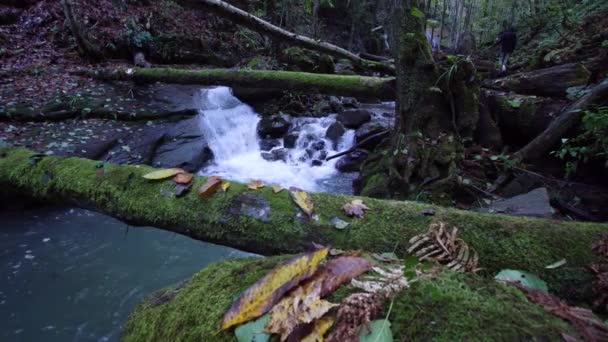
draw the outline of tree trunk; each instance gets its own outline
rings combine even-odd
[[[294,45],[328,54],[340,58],[344,58],[350,60],[357,66],[363,69],[373,70],[391,74],[395,72],[394,66],[363,59],[347,50],[329,43],[317,40],[290,32],[274,25],[220,0],[196,0],[196,2],[201,4],[220,15],[248,28]],[[188,4],[194,0],[180,0]]]
[[[93,59],[97,59],[101,57],[101,53],[98,48],[87,39],[82,28],[76,19],[74,15],[72,7],[71,0],[61,0],[62,7],[71,32],[74,37],[78,47],[79,53],[83,56],[85,56]]]
[[[183,84],[241,86],[240,87],[275,89],[289,91],[296,91],[314,94],[329,94],[347,96],[373,98],[388,100],[395,98],[394,83],[394,78],[365,77],[361,76],[320,74],[284,71],[246,70],[217,69],[191,70],[164,68],[136,68],[134,69],[104,69],[93,71],[84,71],[75,73],[103,80],[130,81],[148,83],[159,82]]]
[[[404,256],[410,238],[427,230],[429,224],[434,221],[444,221],[459,228],[459,236],[479,253],[480,265],[490,277],[503,268],[521,269],[535,273],[548,282],[551,289],[579,299],[590,290],[590,275],[583,269],[596,259],[590,247],[608,228],[606,224],[593,224],[493,215],[437,207],[415,202],[400,202],[363,198],[364,203],[371,208],[362,219],[348,219],[340,208],[355,197],[320,193],[311,195],[314,206],[314,219],[309,219],[300,213],[287,191],[275,194],[270,187],[254,191],[241,184],[233,183],[225,194],[221,190],[204,200],[197,196],[198,189],[206,180],[195,176],[191,192],[176,199],[172,180],[156,181],[146,180],[141,176],[155,169],[147,166],[102,164],[93,160],[49,156],[43,157],[27,150],[15,148],[0,148],[0,187],[3,193],[28,195],[36,199],[74,205],[95,210],[136,225],[150,225],[198,239],[263,254],[292,253],[307,249],[311,242],[330,244],[335,248],[368,250],[373,252],[396,251],[398,255]],[[349,226],[344,230],[335,229],[331,221],[334,216],[349,221]],[[564,257],[568,263],[557,272],[544,267]],[[433,207],[435,217],[422,215],[422,209]]]
[[[549,127],[537,137],[515,154],[514,158],[518,160],[531,160],[542,157],[550,151],[559,141],[565,134],[577,125],[584,114],[584,111],[593,105],[603,105],[608,103],[608,81],[594,87],[592,91],[567,107],[562,112],[557,118],[553,120]]]

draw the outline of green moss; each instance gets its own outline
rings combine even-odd
[[[420,341],[427,340],[516,340],[541,339],[558,340],[561,331],[570,333],[570,328],[562,321],[546,313],[540,308],[528,302],[518,290],[475,276],[462,275],[444,272],[435,280],[424,280],[414,283],[411,289],[396,296],[390,318],[395,339]],[[274,258],[230,260],[213,264],[194,276],[173,298],[160,304],[154,295],[138,307],[132,314],[124,329],[123,341],[233,341],[232,331],[218,332],[223,314],[237,295],[286,257],[272,257]],[[344,286],[329,297],[332,302],[337,302],[355,290]]]
[[[198,198],[196,191],[205,181],[205,177],[195,177],[192,191],[183,197],[175,198],[172,194],[171,181],[147,181],[140,176],[155,169],[147,166],[119,165],[108,164],[100,169],[98,162],[79,158],[46,157],[37,162],[30,159],[34,152],[15,148],[0,148],[0,186],[11,191],[58,203],[68,203],[95,209],[124,220],[157,227],[199,239],[264,254],[291,253],[303,250],[312,242],[327,243],[342,249],[359,249],[382,252],[396,249],[398,255],[405,255],[410,237],[425,231],[431,222],[441,220],[459,228],[460,237],[478,251],[485,276],[492,277],[503,268],[521,269],[535,273],[548,282],[551,291],[558,293],[574,301],[588,301],[590,276],[585,270],[586,266],[598,260],[589,247],[601,234],[608,232],[608,226],[604,224],[566,222],[478,213],[444,208],[422,203],[362,198],[371,209],[363,219],[345,217],[341,207],[355,197],[319,193],[313,195],[315,220],[304,217],[285,191],[275,195],[269,187],[254,191],[248,190],[245,185],[234,182],[226,194],[220,192],[205,200]],[[265,199],[270,209],[265,220],[229,210],[236,197],[243,193],[254,193]],[[346,230],[336,230],[329,220],[337,216],[351,223]],[[555,270],[545,269],[547,265],[566,258],[568,264]],[[436,215],[432,217],[424,216],[420,211],[430,207],[435,208]]]
[[[366,179],[361,191],[361,196],[380,198],[384,198],[388,197],[389,193],[388,187],[389,185],[388,181],[388,177],[381,174],[375,174],[370,177]]]

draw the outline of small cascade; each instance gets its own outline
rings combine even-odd
[[[264,152],[260,149],[257,127],[260,118],[251,107],[243,103],[233,96],[230,87],[217,87],[210,89],[202,89],[201,94],[200,125],[215,156],[214,163],[200,171],[205,175],[215,175],[241,182],[247,182],[254,179],[261,179],[267,184],[278,184],[284,187],[294,186],[310,191],[328,191],[331,187],[326,185],[329,180],[336,177],[337,173],[335,166],[337,159],[325,161],[325,157],[350,147],[354,141],[354,131],[350,130],[345,133],[340,141],[336,144],[325,138],[326,129],[335,121],[335,117],[313,118],[296,118],[292,120],[292,126],[288,134],[298,136],[294,148],[285,148],[282,141],[270,151]],[[262,153],[274,153],[282,153],[283,157],[275,161],[264,159]]]

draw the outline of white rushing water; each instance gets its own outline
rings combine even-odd
[[[294,118],[289,133],[299,134],[294,148],[287,149],[286,161],[269,161],[262,158],[257,129],[260,118],[251,107],[235,98],[228,86],[201,90],[200,119],[201,128],[207,139],[210,147],[214,154],[214,163],[200,171],[206,175],[216,175],[239,182],[247,182],[257,178],[268,184],[278,184],[284,187],[295,186],[308,191],[324,191],[329,180],[336,175],[335,163],[337,159],[325,161],[319,166],[312,166],[312,160],[324,160],[323,154],[331,155],[350,147],[354,140],[354,131],[348,130],[335,147],[330,140],[324,138],[327,128],[335,121],[335,117],[313,118]],[[310,145],[323,140],[325,146],[324,150],[314,150]],[[272,150],[284,148],[282,139],[279,145]]]

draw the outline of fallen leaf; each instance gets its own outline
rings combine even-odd
[[[208,178],[206,182],[200,187],[199,192],[199,196],[203,199],[205,199],[209,197],[214,194],[221,185],[222,182],[220,177],[214,176],[209,178]]]
[[[519,283],[527,288],[540,290],[548,293],[548,288],[546,282],[545,282],[537,276],[531,273],[523,271],[506,269],[500,271],[495,277],[494,279]]]
[[[328,342],[357,341],[359,340],[358,336],[361,328],[367,325],[383,311],[384,303],[386,299],[385,297],[375,293],[354,293],[343,299],[338,310],[336,317],[335,329],[327,339]]]
[[[273,193],[275,193],[275,194],[280,192],[286,189],[284,189],[284,188],[277,184],[273,184],[272,187]]]
[[[225,314],[221,324],[221,329],[224,330],[233,326],[260,316],[267,312],[282,298],[284,294],[315,273],[318,265],[327,256],[328,248],[324,248],[309,253],[303,254],[278,265],[263,277],[241,294],[232,304]]]
[[[333,324],[335,320],[333,317],[324,317],[314,322],[314,325],[310,334],[301,339],[301,342],[324,342],[324,336],[329,329]]]
[[[259,180],[251,180],[247,185],[248,189],[255,190],[256,190],[260,188],[264,187],[264,185],[263,181]]]
[[[372,256],[375,259],[384,262],[393,262],[400,261],[394,252],[384,252],[386,253],[376,254],[378,253],[373,253]]]
[[[176,183],[181,184],[188,184],[192,181],[193,177],[193,174],[189,173],[177,173],[179,174],[175,175],[173,179]]]
[[[384,319],[374,320],[375,321],[370,322],[369,327],[361,327],[359,334],[359,342],[393,342],[393,335],[391,329],[391,324],[388,320]]]
[[[330,221],[334,226],[337,229],[341,230],[346,228],[349,224],[349,223],[345,221],[340,219],[337,217],[333,217]]]
[[[290,293],[290,295],[284,298],[271,309],[270,314],[270,319],[265,328],[266,332],[280,335],[280,340],[285,341],[295,328],[300,325],[310,323],[326,314],[329,310],[339,305],[320,299],[322,284],[321,282],[312,282],[305,286],[300,286]]]
[[[363,218],[365,209],[366,210],[370,210],[370,208],[365,205],[362,200],[361,200],[355,199],[357,200],[353,200],[349,203],[346,203],[342,208],[343,210],[348,216],[353,217]]]
[[[231,183],[229,182],[222,182],[221,187],[223,191],[223,192],[227,192],[227,191],[231,185]]]
[[[388,297],[394,293],[399,292],[409,287],[409,282],[404,276],[404,266],[397,266],[385,269],[378,267],[373,267],[372,270],[376,273],[373,275],[368,275],[359,280],[357,279],[352,279],[351,284],[352,286],[363,290],[370,293],[379,294]]]
[[[235,336],[238,342],[265,342],[269,341],[270,337],[268,333],[264,332],[264,327],[270,319],[270,315],[266,314],[256,320],[251,321],[245,324],[241,325],[235,329]]]
[[[172,168],[168,169],[164,169],[151,172],[144,175],[143,178],[151,180],[160,180],[172,177],[176,175],[181,173],[185,173],[186,172],[182,169],[178,168]]]
[[[314,205],[310,194],[302,190],[292,186],[289,190],[290,195],[292,199],[298,206],[301,210],[311,218],[312,216]]]
[[[545,267],[547,269],[554,269],[562,266],[566,264],[566,259],[562,259]]]

